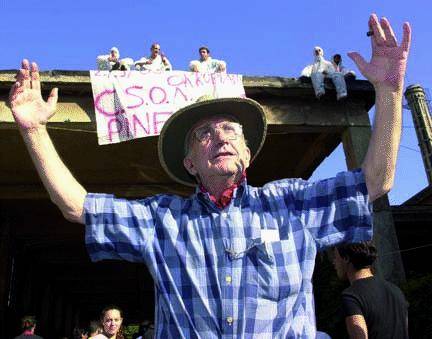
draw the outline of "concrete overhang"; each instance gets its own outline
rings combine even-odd
[[[272,180],[288,177],[301,177],[307,179],[321,162],[340,144],[342,132],[349,127],[370,128],[368,113],[374,102],[374,90],[369,82],[361,80],[348,81],[348,98],[341,102],[336,101],[334,87],[330,82],[326,82],[327,94],[319,100],[315,98],[310,80],[278,77],[256,77],[244,76],[243,81],[247,96],[258,101],[264,106],[269,124],[269,132],[263,150],[248,172],[248,181],[254,185],[260,185]],[[191,189],[175,183],[165,174],[159,163],[157,155],[157,137],[143,138],[117,144],[101,146],[97,144],[95,117],[89,71],[49,71],[41,73],[42,89],[45,98],[53,87],[59,87],[59,101],[57,111],[48,124],[49,132],[60,155],[72,172],[88,191],[109,192],[128,197],[141,197],[162,192],[189,194]],[[47,197],[17,129],[10,110],[6,105],[9,90],[15,80],[16,70],[0,71],[0,199],[30,199]]]

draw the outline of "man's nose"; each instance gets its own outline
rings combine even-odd
[[[230,139],[229,138],[228,133],[227,133],[221,128],[215,128],[214,131],[213,136],[214,141],[225,142]]]

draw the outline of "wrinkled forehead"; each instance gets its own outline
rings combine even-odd
[[[200,120],[192,126],[189,132],[190,133],[199,128],[207,125],[220,123],[223,122],[235,122],[239,123],[238,119],[237,119],[233,116],[229,114],[217,114],[219,115],[208,118],[205,118]]]

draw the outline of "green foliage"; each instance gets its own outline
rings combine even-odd
[[[415,276],[408,279],[406,283],[401,286],[409,303],[409,330],[411,338],[432,338],[432,273],[419,276]]]
[[[139,325],[135,324],[129,324],[131,325],[124,326],[123,332],[126,338],[127,339],[132,339],[133,334],[137,333],[139,330]]]

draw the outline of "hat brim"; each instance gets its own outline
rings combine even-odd
[[[243,128],[243,132],[249,148],[251,152],[251,162],[253,161],[261,149],[265,140],[267,125],[264,110],[262,106],[254,100],[246,98],[219,98],[198,102],[180,109],[169,118],[165,123],[161,131],[158,142],[158,148],[159,158],[162,166],[170,177],[178,182],[188,186],[196,186],[197,184],[193,176],[189,174],[183,164],[184,156],[184,145],[186,136],[189,131],[195,124],[204,119],[220,115],[227,115],[235,117]]]

